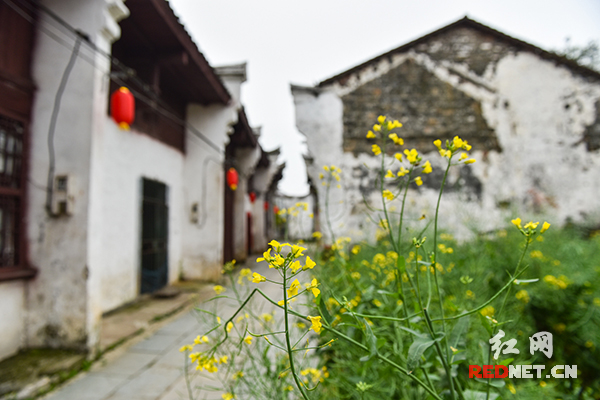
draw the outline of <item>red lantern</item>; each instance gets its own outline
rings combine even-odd
[[[269,207],[269,205],[268,201],[264,201],[264,210],[267,211],[268,211]]]
[[[273,209],[274,213],[277,214],[279,213],[279,208],[276,206],[274,206]]]
[[[256,193],[254,192],[250,192],[249,194],[249,198],[252,204],[255,202],[256,198]]]
[[[134,120],[135,114],[135,99],[131,92],[125,87],[121,87],[111,95],[111,115],[114,121],[123,129],[128,130],[130,125]]]
[[[231,168],[227,171],[226,180],[227,178],[227,183],[231,190],[235,191],[237,189],[238,181],[238,175],[237,171],[233,168]]]

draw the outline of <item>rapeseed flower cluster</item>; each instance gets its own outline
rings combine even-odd
[[[341,188],[341,178],[342,170],[338,167],[334,165],[324,165],[323,168],[324,172],[320,173],[319,176],[320,180],[322,180],[322,185],[329,187],[334,181],[338,182],[336,183],[337,188]]]
[[[369,139],[376,139],[381,135],[383,149],[377,144],[372,144],[372,151],[375,156],[381,155],[386,148],[386,143],[388,139],[392,141],[393,145],[400,146],[404,146],[404,140],[398,136],[399,135],[391,130],[402,127],[402,124],[396,120],[387,120],[387,117],[380,115],[377,119],[378,123],[373,126],[372,130],[369,130],[366,136]],[[396,172],[392,172],[392,169],[388,169],[383,178],[394,179],[410,175],[416,167],[420,167],[422,173],[427,174],[432,172],[431,162],[427,161],[421,166],[420,165],[422,158],[414,147],[413,149],[406,149],[402,152],[395,152],[394,157],[399,163],[403,163],[404,158],[409,164],[407,169],[403,164]],[[382,194],[384,199],[390,201],[397,196],[388,190],[384,190]],[[423,182],[422,177],[418,176],[411,180],[418,186],[422,186]]]
[[[446,140],[445,144],[445,148],[442,147],[442,143],[439,139],[434,141],[433,144],[437,147],[439,152],[441,156],[450,160],[455,154],[464,150],[465,152],[462,152],[459,157],[459,162],[464,160],[464,164],[471,164],[477,161],[474,159],[468,159],[468,155],[466,151],[470,151],[472,147],[467,141],[462,139],[458,136],[455,136],[452,141]]]
[[[540,222],[533,222],[531,221],[526,224],[522,226],[521,218],[516,218],[512,220],[511,219],[511,223],[516,226],[519,231],[525,236],[530,238],[530,241],[537,232],[537,228]],[[551,224],[547,222],[544,222],[539,232],[541,234],[548,230]]]

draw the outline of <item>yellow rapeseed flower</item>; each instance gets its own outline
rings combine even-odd
[[[318,231],[314,232],[313,232],[312,236],[317,239],[321,239],[322,237],[322,233]]]
[[[276,252],[281,252],[281,249],[288,244],[281,244],[277,241],[275,240],[271,240],[268,244],[274,248]]]
[[[311,283],[310,284],[306,284],[306,288],[312,292],[315,297],[315,298],[319,295],[320,291],[317,287],[318,287],[318,283],[317,279],[313,279]]]
[[[321,317],[319,316],[314,317],[310,316],[307,316],[307,318],[311,321],[312,325],[310,329],[311,329],[318,334],[319,334],[322,328]]]
[[[233,323],[231,321],[227,323],[226,328],[227,333],[229,333],[233,327]]]
[[[472,159],[474,158],[470,159],[469,159],[464,162],[464,164],[471,164],[476,162],[476,159]]]
[[[463,140],[457,136],[456,135],[453,139],[453,144],[455,149],[459,149],[462,148],[463,144]]]
[[[257,258],[256,262],[266,261],[270,261],[272,257],[270,253],[271,252],[271,248],[270,248],[265,252],[263,253],[263,257],[261,257]]]
[[[295,273],[303,266],[300,265],[300,261],[296,260],[290,266],[290,268],[294,274]]]
[[[402,157],[403,157],[401,153],[395,153],[394,157],[400,162],[402,162]]]
[[[511,221],[512,225],[513,224],[520,229],[522,228],[521,224],[521,220],[520,218],[516,218],[512,220]]]
[[[460,158],[459,156],[459,161],[461,161],[468,158],[468,157],[467,153],[461,153]]]
[[[418,177],[416,177],[415,180],[414,180],[417,185],[420,186],[423,184],[422,179],[420,176]]]
[[[372,147],[372,151],[376,156],[380,154],[381,154],[381,150],[379,146],[375,144],[373,144]]]
[[[403,145],[404,143],[403,139],[398,137],[396,133],[391,133],[393,134],[389,134],[389,138],[397,145]],[[388,129],[390,129],[389,126],[391,123],[392,122],[388,123]],[[391,129],[393,129],[392,127]]]
[[[299,282],[298,279],[295,279],[287,290],[287,293],[288,297],[292,297],[297,295],[298,293],[299,288],[301,287]]]
[[[266,281],[266,278],[258,273],[254,272],[252,275],[252,282],[255,283],[260,283]]]
[[[550,223],[546,222],[544,222],[540,231],[540,233],[544,233],[547,229],[548,230],[551,225]]]
[[[297,245],[293,245],[292,248],[292,253],[294,257],[295,258],[299,257],[303,255],[303,251],[308,250],[305,248]]]
[[[179,350],[181,352],[183,352],[187,350],[189,351],[193,350],[193,346],[191,345],[186,345],[182,346]]]
[[[394,199],[395,198],[394,194],[390,191],[386,189],[387,190],[383,190],[382,194],[384,198],[390,201]]]
[[[370,130],[369,130],[366,136],[366,138],[370,139],[375,138],[376,138],[376,135]]]
[[[432,143],[439,149],[437,150],[442,150],[441,145],[441,140],[437,139],[439,140],[436,140]]]
[[[495,313],[495,310],[493,306],[489,305],[485,307],[479,312],[485,317],[493,317]]]
[[[530,300],[530,298],[528,292],[525,290],[519,290],[515,295],[516,298],[524,303],[528,303]]]
[[[440,149],[439,152],[442,157],[450,158],[452,156],[452,152],[450,150]]]
[[[385,116],[381,115],[379,116],[378,116],[377,120],[379,124],[383,124],[385,122],[386,118]]]
[[[394,178],[395,176],[392,172],[391,170],[387,170],[387,172],[385,176],[383,177],[388,178]]]
[[[304,270],[309,269],[313,269],[316,264],[313,260],[311,260],[309,256],[307,256],[306,261],[306,263],[304,267],[303,268]]]
[[[252,343],[253,337],[249,335],[244,339],[245,344],[251,345]]]
[[[409,173],[410,171],[407,169],[403,167],[401,167],[401,168],[397,174],[398,177],[401,177]]]
[[[220,285],[215,285],[213,288],[213,289],[217,295],[218,295],[225,291],[226,289],[226,288]]]
[[[377,132],[381,131],[381,125],[377,124],[376,123],[373,127],[373,131]]]
[[[417,150],[413,148],[413,149],[410,150],[406,149],[405,148],[404,153],[406,156],[408,161],[412,164],[414,164],[418,162],[418,154]]]
[[[259,317],[262,319],[266,322],[269,322],[273,320],[273,315],[269,313],[264,313]]]
[[[423,166],[423,172],[424,174],[428,174],[432,172],[432,167],[430,163],[430,161],[426,161],[424,165]]]
[[[285,262],[285,260],[280,254],[276,254],[275,258],[272,260],[272,264],[270,264],[269,268],[273,268],[273,267],[277,268],[282,267]]]

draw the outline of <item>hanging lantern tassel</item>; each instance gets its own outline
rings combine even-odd
[[[249,194],[249,198],[251,203],[254,204],[254,203],[256,199],[256,193],[254,192],[250,192]]]
[[[238,175],[237,171],[233,168],[230,168],[227,172],[226,177],[228,186],[229,186],[231,190],[235,191],[237,189],[238,183]]]
[[[125,87],[121,87],[111,95],[111,116],[121,129],[129,130],[130,124],[134,121],[135,113],[135,100],[133,94]]]

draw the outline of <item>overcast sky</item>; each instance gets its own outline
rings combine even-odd
[[[568,36],[572,45],[585,45],[591,40],[600,41],[600,0],[397,0],[191,0],[170,0],[171,5],[208,61],[214,66],[248,62],[248,81],[242,86],[242,100],[251,126],[262,126],[261,145],[267,151],[279,147],[283,150],[279,161],[286,162],[283,179],[279,187],[284,194],[301,195],[308,193],[302,152],[306,152],[305,139],[296,129],[293,102],[289,83],[310,86],[369,59],[453,22],[465,16],[512,36],[548,50],[563,48]]]

